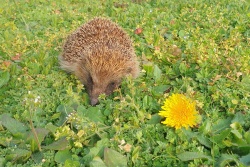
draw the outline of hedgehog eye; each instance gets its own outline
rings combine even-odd
[[[113,85],[114,87],[116,83],[115,82],[111,82],[109,85],[113,87]]]
[[[93,81],[91,76],[89,74],[88,78],[88,82],[92,84],[93,84]]]
[[[116,87],[116,82],[110,82],[107,87],[105,93],[107,95],[111,94],[114,90]]]

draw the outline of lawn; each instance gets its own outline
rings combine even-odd
[[[182,0],[178,1],[154,0],[126,0],[122,1],[114,0],[89,1],[85,0],[60,0],[56,1],[38,0],[4,0],[0,7],[0,166],[62,166],[69,167],[76,166],[105,167],[121,166],[148,167],[152,166],[159,167],[187,166],[191,167],[204,166],[210,167],[215,166],[250,166],[250,2],[245,0]],[[89,105],[89,98],[84,87],[76,77],[61,70],[58,63],[58,56],[61,52],[63,43],[68,35],[84,23],[97,16],[107,17],[121,26],[129,35],[133,41],[136,53],[140,62],[141,72],[140,76],[134,80],[128,77],[122,83],[121,87],[110,96],[100,95],[100,105],[93,106]],[[196,103],[197,119],[197,125],[192,127],[176,129],[161,123],[165,119],[158,115],[165,100],[174,94],[181,94]]]

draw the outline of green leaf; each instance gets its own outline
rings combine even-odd
[[[136,147],[135,147],[132,153],[132,162],[134,162],[135,163],[139,156],[141,148],[142,147],[138,146]]]
[[[77,161],[71,159],[67,159],[65,162],[64,167],[80,167],[80,163],[81,162]]]
[[[162,72],[161,72],[160,68],[156,65],[154,65],[154,73],[153,73],[155,81],[158,81],[161,77]]]
[[[212,161],[212,157],[210,156],[205,155],[199,152],[184,152],[182,153],[177,155],[178,158],[182,161],[188,161],[196,159],[206,159]]]
[[[94,159],[90,162],[89,166],[92,167],[107,167],[100,157],[98,156],[94,157]]]
[[[182,130],[189,139],[191,138],[195,138],[203,145],[209,148],[213,147],[212,146],[212,145],[211,141],[207,137],[200,133],[189,131],[191,130],[182,129],[184,130]]]
[[[50,122],[51,123],[48,123],[45,127],[46,129],[50,131],[50,132],[54,134],[56,131],[58,127],[54,125]]]
[[[45,137],[49,132],[47,129],[41,128],[35,128],[36,133],[39,141],[41,143],[44,139]],[[29,135],[28,136],[28,140],[36,140],[34,135],[32,131],[31,131]]]
[[[100,149],[99,154],[99,156],[103,156],[104,152],[104,148],[109,144],[110,140],[108,138],[104,138],[100,140],[99,140],[96,145],[96,147],[98,147]]]
[[[82,110],[84,116],[89,118],[91,121],[95,122],[99,122],[104,123],[104,121],[106,117],[103,115],[101,110],[97,107],[90,107],[90,108]]]
[[[149,106],[151,101],[152,101],[152,97],[151,97],[147,95],[145,96],[144,96],[142,101],[143,103],[143,108],[144,110]]]
[[[34,131],[30,131],[27,139],[30,143],[31,147],[30,147],[32,152],[36,152],[34,151],[38,150],[39,147],[38,146],[43,142],[45,137],[49,132],[49,131],[43,128],[37,128],[35,129],[36,133],[35,135],[33,132]],[[34,136],[37,135],[37,138]],[[37,140],[38,137],[38,142]]]
[[[3,71],[5,72],[1,71],[0,72],[0,89],[3,85],[7,84],[10,78],[10,75],[8,71]]]
[[[114,150],[107,148],[105,148],[104,151],[104,160],[105,164],[109,167],[126,167],[127,165],[127,161],[126,157],[121,154],[118,152]]]
[[[86,163],[87,161],[87,163],[92,161],[94,157],[98,155],[100,151],[100,148],[96,147],[92,147],[92,149],[91,147],[88,153],[89,154],[86,154],[83,158]]]
[[[5,158],[1,157],[0,158],[0,166],[2,166],[2,167],[6,165],[6,163]]]
[[[162,117],[157,114],[153,114],[155,115],[152,115],[151,119],[146,123],[151,124],[155,124],[160,123],[160,122],[162,118]]]
[[[11,117],[10,116],[9,114],[5,113],[1,115],[0,118],[0,122],[3,126],[7,128],[7,130],[11,132],[11,133],[15,135],[20,134],[21,134],[27,131],[28,128],[22,123],[16,120]]]
[[[37,153],[33,153],[32,156],[32,160],[36,163],[41,163],[43,158],[44,158],[44,156],[42,152],[35,152]]]
[[[242,155],[249,154],[250,152],[250,145],[244,145],[246,146],[241,146],[235,147],[233,148],[233,152],[239,154],[237,155]]]
[[[146,72],[148,76],[149,75],[153,73],[153,64],[150,62],[146,63],[143,64],[143,68]]]
[[[250,166],[250,154],[243,156],[240,158],[239,157],[240,162],[247,166]]]
[[[217,133],[219,133],[227,128],[229,128],[231,123],[231,118],[226,118],[228,119],[219,119],[219,120],[215,122],[215,124],[212,129],[212,132],[216,134]]]
[[[238,130],[234,129],[230,131],[237,137],[237,138],[242,139],[242,135]]]
[[[217,161],[216,166],[223,167],[227,166],[228,164],[232,162],[239,163],[238,159],[237,161],[238,156],[236,155],[226,154],[222,154],[221,156]]]
[[[227,129],[223,131],[219,134],[213,136],[215,137],[211,138],[211,139],[214,143],[218,144],[222,147],[224,147],[224,145],[222,141],[227,137],[228,137],[229,133],[230,135],[231,129]]]
[[[212,146],[212,143],[211,142],[208,138],[203,135],[198,135],[196,136],[198,141],[203,145],[209,148],[213,147]]]
[[[164,93],[165,91],[171,87],[167,85],[160,85],[158,86],[153,87],[153,89],[152,89],[154,94],[159,95],[165,94]]]
[[[43,146],[44,149],[59,150],[63,150],[67,147],[69,142],[68,142],[66,138],[62,138],[54,142],[47,146]]]
[[[204,134],[210,134],[210,133],[212,130],[212,125],[211,127],[212,124],[210,120],[209,119],[205,120],[205,123],[204,121],[199,129],[200,132]]]
[[[11,153],[6,156],[6,160],[9,161],[18,162],[16,163],[21,163],[25,162],[29,159],[31,155],[31,151],[30,151],[23,149],[18,149],[20,148],[13,150]]]
[[[181,62],[179,66],[179,70],[181,74],[185,74],[188,69],[185,63]]]
[[[242,123],[240,124],[244,124],[245,120],[245,117],[242,113],[238,112],[237,112],[234,117],[232,121],[231,120],[232,123],[237,122]]]
[[[55,161],[58,163],[64,163],[67,159],[71,159],[72,157],[71,152],[70,154],[69,150],[60,150],[62,151],[58,151],[55,155]]]
[[[196,132],[191,131],[184,128],[182,130],[184,133],[188,138],[189,139],[195,137],[197,137],[198,133]]]
[[[250,131],[247,131],[244,135],[244,137],[247,143],[250,144]]]
[[[90,148],[90,149],[88,153],[88,154],[85,155],[83,159],[84,159],[84,161],[88,162],[92,161],[94,157],[98,156],[103,157],[104,153],[104,149],[106,145],[107,146],[109,143],[109,139],[105,138],[102,138],[104,139],[99,140],[96,145],[95,147]]]

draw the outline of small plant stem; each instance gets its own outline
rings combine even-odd
[[[30,113],[30,117],[29,121],[32,132],[35,138],[36,142],[38,146],[39,151],[41,152],[42,151],[38,136],[33,124],[32,120],[31,119],[31,110]]]

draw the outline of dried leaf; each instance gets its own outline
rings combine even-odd
[[[2,67],[3,66],[7,68],[11,65],[11,61],[3,61],[2,63]]]
[[[11,60],[15,61],[20,60],[21,54],[19,53],[18,52],[15,56],[11,57]]]
[[[138,35],[142,33],[143,31],[143,29],[142,28],[138,28],[133,32]]]

